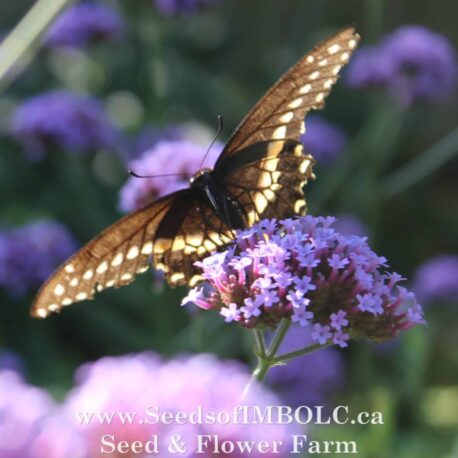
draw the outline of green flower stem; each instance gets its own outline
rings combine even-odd
[[[266,356],[266,360],[270,362],[275,356],[292,322],[288,319],[283,319],[276,334],[275,335],[269,348]]]
[[[458,128],[455,128],[438,142],[422,153],[410,162],[386,177],[382,183],[383,191],[383,196],[388,199],[394,197],[438,169],[458,154]]]
[[[255,329],[254,332],[256,343],[258,362],[249,382],[245,388],[241,398],[243,399],[250,390],[252,385],[257,382],[263,381],[270,368],[277,363],[275,361],[276,354],[291,324],[290,319],[283,319],[267,351],[266,349],[263,332]]]
[[[27,52],[31,50],[35,42],[51,23],[60,12],[74,0],[38,0],[14,29],[5,39],[0,46],[0,83],[5,84],[8,75],[13,66],[19,62],[21,58],[25,56]]]
[[[282,363],[303,355],[310,353],[316,350],[330,346],[332,343],[331,341],[323,345],[321,344],[315,344],[296,351],[277,356],[272,360],[274,365]]]
[[[257,351],[257,355],[262,358],[266,358],[266,347],[265,342],[264,335],[262,331],[258,329],[254,329],[254,333],[256,344]]]

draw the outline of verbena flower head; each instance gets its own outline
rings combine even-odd
[[[155,0],[155,6],[161,13],[165,15],[190,14],[194,13],[198,11],[200,7],[210,6],[216,2],[216,0]]]
[[[141,441],[151,440],[151,434],[157,434],[162,457],[167,456],[166,451],[172,435],[178,433],[187,444],[187,456],[194,456],[196,436],[200,434],[217,434],[221,440],[261,440],[266,437],[287,442],[291,427],[278,425],[228,424],[193,424],[189,421],[182,425],[175,423],[168,425],[161,422],[154,424],[140,424],[138,420],[147,419],[153,421],[154,406],[158,407],[158,412],[182,412],[189,414],[200,409],[204,412],[227,412],[231,414],[236,405],[255,405],[262,409],[269,405],[278,405],[279,400],[265,388],[259,385],[254,385],[245,398],[241,399],[242,393],[249,380],[249,373],[241,364],[229,361],[220,361],[213,356],[204,354],[190,357],[179,357],[166,362],[150,353],[116,357],[107,357],[82,367],[77,374],[78,385],[70,394],[64,405],[64,409],[84,436],[88,451],[88,456],[100,456],[100,438],[105,434],[115,435],[116,440]],[[100,424],[97,420],[83,426],[77,423],[77,412],[137,412],[136,422],[123,424],[116,416],[110,424]],[[145,417],[147,407],[152,409],[150,415]],[[282,456],[287,456],[286,449]],[[208,453],[203,456],[214,456]]]
[[[39,388],[27,384],[18,373],[6,370],[0,372],[0,457],[5,458],[82,458],[86,456],[76,429],[72,428],[64,419],[57,417],[57,407],[47,392]]]
[[[348,68],[347,81],[351,86],[363,88],[372,87],[382,87],[387,89],[397,100],[406,105],[418,100],[432,102],[444,99],[448,95],[456,88],[458,70],[455,52],[447,38],[422,26],[404,26],[387,35],[377,46],[367,46],[356,52]]]
[[[46,44],[50,46],[84,47],[92,43],[102,41],[111,41],[119,39],[122,35],[124,31],[124,24],[120,15],[114,10],[104,5],[91,3],[88,2],[79,4],[68,8],[55,22],[49,30],[46,36]]]
[[[129,168],[141,175],[152,175],[177,174],[177,176],[141,179],[130,177],[120,192],[120,209],[127,212],[137,209],[163,195],[189,186],[189,178],[198,171],[199,166],[206,152],[206,148],[193,142],[183,140],[169,141],[163,141],[158,143],[129,164]],[[213,146],[205,161],[204,167],[211,167],[215,162],[222,148],[222,144],[218,143]]]
[[[234,245],[226,251],[214,254],[196,264],[201,270],[203,276],[213,288],[213,292],[207,295],[197,288],[182,302],[194,301],[197,295],[200,307],[218,310],[228,323],[234,321],[247,328],[275,328],[282,318],[286,318],[308,328],[315,343],[325,344],[331,342],[345,348],[350,337],[365,337],[377,341],[384,341],[419,323],[424,323],[422,309],[416,302],[414,294],[397,284],[403,279],[399,274],[387,272],[386,258],[379,256],[370,249],[365,238],[340,234],[332,228],[335,218],[306,216],[301,218],[282,220],[265,220],[246,230],[238,232]]]
[[[30,158],[41,158],[45,152],[55,147],[72,152],[86,152],[105,148],[114,149],[119,139],[119,133],[109,120],[98,100],[81,96],[62,90],[56,90],[32,97],[21,104],[14,113],[11,122],[11,129],[13,134],[23,145]]]
[[[77,247],[76,241],[64,226],[57,222],[44,220],[25,225],[15,229],[0,231],[0,287],[5,288],[11,295],[21,295],[28,289],[38,287]]]
[[[345,378],[344,369],[344,363],[340,354],[335,348],[325,348],[318,352],[313,352],[289,361],[284,365],[272,367],[267,375],[266,380],[282,398],[287,404],[294,407],[302,405],[314,406],[328,404],[336,393],[342,386]],[[293,325],[289,330],[279,349],[279,355],[302,349],[314,343],[310,335],[300,325]]]
[[[441,301],[458,303],[458,255],[441,255],[432,258],[427,261],[418,268],[414,276],[413,289],[421,300],[425,303],[430,303],[434,301]]]
[[[347,142],[347,137],[343,130],[320,117],[315,115],[311,115],[307,117],[306,129],[306,133],[301,136],[301,140],[307,152],[311,154],[316,159],[319,164],[328,165],[334,161],[343,150]]]

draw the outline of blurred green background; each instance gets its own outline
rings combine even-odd
[[[25,71],[0,94],[0,225],[11,228],[40,218],[52,218],[66,224],[81,245],[120,216],[118,206],[119,190],[126,180],[126,163],[116,154],[105,150],[81,156],[55,150],[40,161],[30,163],[21,147],[9,134],[10,117],[15,106],[27,97],[58,87],[100,97],[113,121],[132,138],[146,126],[157,127],[183,123],[199,123],[214,132],[218,113],[223,115],[225,124],[222,138],[226,139],[250,107],[293,62],[322,38],[347,24],[354,24],[365,44],[377,42],[383,35],[405,24],[422,24],[447,37],[456,49],[458,4],[448,1],[314,0],[223,0],[192,15],[168,17],[158,13],[149,1],[108,2],[121,12],[127,24],[126,35],[115,45],[98,45],[69,54],[43,47]],[[340,82],[336,85],[321,115],[347,132],[349,145],[333,165],[316,168],[317,180],[306,187],[310,214],[354,215],[366,226],[372,248],[389,259],[391,267],[408,278],[420,263],[437,254],[457,252],[458,202],[456,191],[458,164],[456,158],[408,186],[393,179],[391,174],[437,143],[457,126],[458,110],[456,95],[439,104],[418,104],[402,109],[384,95],[350,89]],[[190,312],[178,306],[186,290],[154,287],[149,273],[122,290],[102,292],[94,301],[74,306],[45,320],[33,320],[27,315],[35,290],[16,298],[0,289],[0,349],[14,352],[23,360],[28,381],[49,388],[59,399],[72,384],[73,371],[84,361],[148,349],[168,355],[184,352],[212,352],[227,358],[239,358],[252,364],[250,333],[226,324],[215,313]],[[334,395],[334,404],[347,403],[359,410],[382,410],[387,418],[384,427],[341,427],[316,431],[318,435],[359,440],[363,457],[458,457],[458,373],[456,300],[454,304],[430,304],[425,311],[430,326],[411,330],[390,347],[381,349],[365,342],[354,342],[343,354],[347,365],[345,388]],[[33,3],[26,0],[0,3],[0,30],[6,34]]]

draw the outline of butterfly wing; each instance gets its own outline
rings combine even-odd
[[[201,278],[196,275],[195,262],[229,243],[233,239],[231,231],[208,204],[202,193],[194,189],[186,189],[169,195],[125,217],[105,230],[61,265],[39,291],[32,306],[31,316],[44,318],[50,313],[76,302],[93,298],[95,293],[110,287],[119,287],[129,284],[137,274],[145,272],[153,261],[156,268],[163,270],[169,283],[173,286],[186,283],[193,284]]]
[[[51,312],[59,310],[63,307],[82,300],[93,298],[95,292],[110,287],[119,287],[130,283],[136,275],[147,270],[153,251],[153,239],[158,227],[163,219],[174,206],[184,198],[187,203],[186,197],[190,190],[182,190],[169,195],[123,218],[108,228],[88,243],[60,266],[41,288],[36,297],[31,310],[32,317],[45,317]]]
[[[191,201],[187,204],[181,206],[177,205],[165,216],[157,230],[154,243],[154,258],[155,266],[165,272],[168,283],[172,286],[183,284],[194,285],[201,279],[193,263],[204,258],[213,252],[221,249],[233,241],[234,234],[230,228],[209,204],[207,199],[202,196]],[[170,236],[171,232],[175,235]]]
[[[310,110],[323,108],[326,97],[337,79],[341,68],[347,63],[359,39],[353,28],[346,28],[317,45],[314,49],[303,57],[288,71],[277,82],[252,109],[243,120],[234,133],[227,144],[217,163],[223,159],[238,153],[242,149],[259,142],[267,141],[291,139],[298,141],[301,134],[305,132],[304,118]]]
[[[312,156],[304,154],[302,143],[292,140],[274,141],[259,142],[242,149],[235,155],[227,157],[220,161],[214,172],[230,197],[239,203],[245,216],[246,225],[250,226],[261,219],[272,218],[286,218],[305,213],[305,201],[302,189],[309,179],[314,179],[312,167],[315,162]]]

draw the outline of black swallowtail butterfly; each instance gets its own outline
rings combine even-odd
[[[156,268],[163,270],[170,285],[195,284],[199,279],[195,272],[194,262],[229,244],[233,238],[234,229],[248,227],[263,218],[285,218],[305,212],[305,202],[302,188],[313,175],[312,168],[315,159],[305,153],[299,139],[305,131],[304,118],[310,110],[323,108],[326,97],[337,79],[341,68],[347,63],[359,39],[353,28],[346,28],[319,44],[287,72],[248,113],[229,140],[213,168],[198,171],[191,180],[189,188],[172,193],[119,220],[88,243],[62,265],[41,288],[32,307],[31,314],[36,317],[43,317],[75,302],[93,298],[95,292],[111,287],[121,287],[131,282],[137,274],[146,271],[152,261]]]

